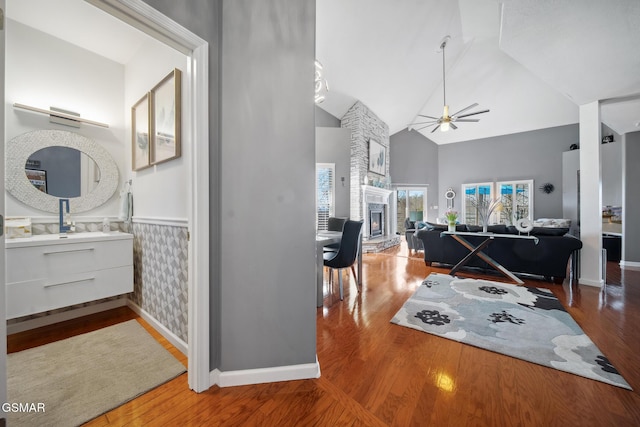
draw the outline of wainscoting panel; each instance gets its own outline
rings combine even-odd
[[[133,228],[134,240],[134,291],[130,298],[135,303],[182,340],[187,343],[188,309],[188,228],[184,226],[165,225],[156,223],[136,222],[134,218]]]

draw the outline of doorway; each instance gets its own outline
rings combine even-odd
[[[208,281],[208,263],[200,261],[208,259],[208,179],[202,177],[208,177],[208,119],[207,115],[208,93],[208,46],[206,42],[178,25],[140,0],[115,0],[110,2],[96,1],[88,1],[93,5],[109,13],[114,19],[118,19],[179,51],[187,57],[187,66],[184,74],[182,124],[182,133],[184,141],[191,141],[193,149],[185,160],[187,162],[189,195],[188,200],[188,265],[188,341],[189,387],[198,392],[208,389],[210,382],[209,376]],[[4,316],[4,304],[1,305],[0,315]]]

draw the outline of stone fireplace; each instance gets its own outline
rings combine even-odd
[[[400,244],[400,238],[395,234],[394,207],[391,198],[392,191],[378,186],[380,182],[385,183],[389,182],[389,132],[388,125],[378,118],[375,113],[358,100],[341,119],[341,127],[351,129],[350,188],[350,218],[356,220],[363,219],[363,252],[376,252]],[[385,150],[383,174],[379,170],[375,173],[369,170],[369,143],[373,140],[380,144]]]

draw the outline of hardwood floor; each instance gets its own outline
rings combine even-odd
[[[430,272],[447,272],[443,269],[425,267],[421,254],[408,255],[404,246],[384,253],[364,255],[362,294],[357,292],[352,276],[345,283],[345,299],[325,297],[325,305],[317,311],[317,353],[322,372],[320,379],[226,388],[215,387],[200,395],[188,390],[186,374],[90,422],[89,426],[155,425],[206,426],[224,425],[289,426],[419,426],[640,426],[640,272],[622,271],[613,262],[608,265],[608,285],[603,289],[568,284],[568,279],[562,285],[530,280],[525,285],[550,288],[563,303],[574,318],[635,390],[630,391],[395,325],[388,322]],[[80,321],[83,325],[71,327],[81,330],[138,317],[130,311],[122,310],[104,319]],[[33,337],[9,337],[10,349],[24,348],[33,340],[44,341]],[[68,324],[57,332],[49,332],[49,341],[70,328]],[[497,276],[484,276],[500,282]]]

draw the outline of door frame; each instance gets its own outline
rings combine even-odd
[[[5,23],[6,7],[5,0],[0,0],[0,97],[3,101],[0,106],[0,175],[3,179],[0,179],[0,209],[0,274],[2,278],[3,289],[0,293],[0,336],[0,402],[7,402],[7,379],[6,360],[7,356],[6,333],[6,295],[4,283],[6,283],[5,266],[5,241],[4,232],[5,200],[4,201],[5,187],[4,179],[5,165],[4,161],[5,131],[5,53]],[[6,425],[6,413],[2,410],[0,413],[0,425]]]
[[[208,106],[209,98],[209,47],[207,42],[140,0],[85,0],[89,3],[188,56],[188,64],[184,82],[187,90],[183,92],[184,102],[182,108],[182,128],[184,140],[193,141],[189,163],[189,205],[188,209],[189,231],[188,300],[188,386],[196,392],[206,391],[211,385],[209,359],[210,350],[209,339],[210,316],[209,309],[209,116]]]

